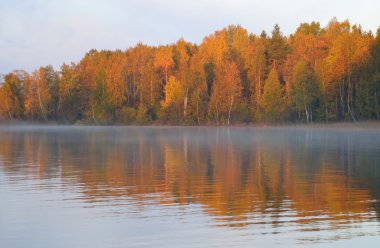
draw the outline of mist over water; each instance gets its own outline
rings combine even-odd
[[[380,243],[380,129],[338,128],[318,128],[174,127],[114,127],[0,126],[0,247],[250,247],[254,246],[265,247],[324,247],[328,246],[341,247],[378,247]]]

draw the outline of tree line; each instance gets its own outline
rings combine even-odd
[[[313,122],[350,121],[374,119],[380,119],[380,28],[375,35],[370,31],[364,31],[360,25],[351,25],[348,20],[341,22],[334,18],[323,29],[318,22],[302,23],[292,35],[284,36],[279,28],[277,24],[269,36],[264,30],[260,35],[252,34],[240,26],[229,26],[206,37],[200,45],[194,44],[181,39],[175,43],[163,46],[150,46],[140,43],[124,51],[91,50],[77,63],[63,64],[58,72],[51,66],[41,67],[30,74],[22,70],[16,70],[5,75],[0,88],[0,118],[40,121],[55,121],[64,123],[123,124],[209,124],[226,125],[240,123],[265,122]]]

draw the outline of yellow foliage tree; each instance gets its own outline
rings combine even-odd
[[[154,66],[163,70],[163,72],[165,76],[165,83],[169,82],[168,81],[168,70],[173,66],[174,62],[172,56],[172,49],[168,46],[163,46],[158,49],[158,50],[155,57]]]
[[[238,68],[234,62],[230,61],[224,61],[217,69],[217,76],[216,81],[214,85],[210,101],[210,107],[209,111],[215,113],[216,121],[218,125],[222,114],[227,114],[227,123],[229,126],[230,122],[231,113],[233,106],[241,93],[242,86]]]
[[[176,116],[176,118],[179,118],[181,111],[182,102],[185,94],[183,86],[174,76],[170,76],[168,81],[166,85],[165,86],[165,99],[161,102],[162,108],[163,106],[164,111],[169,111],[169,112],[173,111]]]

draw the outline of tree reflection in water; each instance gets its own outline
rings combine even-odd
[[[256,225],[269,228],[268,232],[293,227],[296,231],[309,232],[324,230],[350,229],[363,222],[373,222],[377,225],[380,214],[379,196],[380,192],[380,135],[377,130],[264,128],[203,128],[181,127],[128,127],[124,128],[84,127],[40,127],[36,128],[13,128],[3,129],[0,134],[0,167],[6,175],[17,175],[31,179],[60,178],[61,187],[81,193],[83,201],[90,203],[128,204],[132,200],[136,211],[143,211],[144,207],[152,204],[190,207],[199,204],[205,213],[213,218],[214,225],[241,228]]]

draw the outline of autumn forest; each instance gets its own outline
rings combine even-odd
[[[78,63],[64,64],[57,71],[51,66],[41,67],[30,74],[22,70],[16,70],[5,75],[0,87],[0,119],[38,121],[50,121],[62,123],[109,124],[171,124],[188,125],[207,124],[225,125],[247,123],[324,122],[380,119],[380,28],[375,35],[358,25],[352,25],[348,20],[341,22],[334,18],[324,28],[317,22],[303,23],[289,36],[283,35],[279,26],[275,25],[271,33],[252,34],[240,26],[229,26],[206,37],[201,44],[193,44],[181,39],[175,43],[163,46],[148,46],[140,43],[124,51],[90,50]]]

